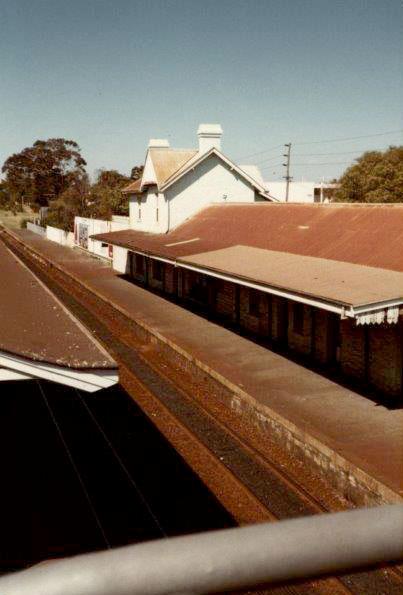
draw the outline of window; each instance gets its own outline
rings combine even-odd
[[[300,303],[295,303],[293,306],[293,324],[292,328],[294,333],[302,335],[304,334],[304,305]]]
[[[108,243],[106,243],[102,242],[101,245],[102,248],[107,248],[108,247]]]
[[[155,260],[154,260],[152,264],[152,272],[154,280],[158,281],[162,281],[163,279],[163,266],[161,261]]]
[[[141,197],[137,197],[138,211],[138,221],[141,221]]]
[[[257,317],[259,317],[260,311],[260,295],[259,291],[250,288],[249,293],[249,315]]]

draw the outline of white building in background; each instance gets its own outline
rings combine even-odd
[[[310,182],[300,181],[302,182],[290,181],[288,202],[297,203],[320,203],[329,202],[334,189],[338,187],[338,185],[324,182]],[[266,189],[270,196],[280,202],[285,202],[286,198],[286,181],[275,181],[273,182],[264,182]]]
[[[176,227],[208,205],[214,203],[237,202],[248,203],[263,200],[272,200],[267,192],[259,170],[254,166],[238,166],[226,157],[221,151],[222,127],[217,124],[201,124],[198,129],[198,149],[177,149],[171,148],[168,141],[163,139],[151,139],[148,146],[142,178],[132,183],[123,190],[129,199],[130,217],[130,228],[141,231],[157,233],[164,233]]]

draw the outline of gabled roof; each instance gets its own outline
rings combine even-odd
[[[160,189],[163,191],[175,183],[190,171],[195,168],[204,161],[213,155],[222,161],[232,170],[245,180],[261,194],[267,196],[266,190],[263,184],[256,180],[250,175],[230,160],[222,153],[217,148],[213,147],[209,151],[202,153],[197,152],[193,157],[183,164],[183,166],[166,179]]]
[[[122,193],[127,194],[136,194],[141,193],[141,178],[132,182],[127,186],[122,189]]]
[[[197,154],[196,150],[164,149],[149,149],[149,153],[152,160],[156,177],[158,188],[162,189],[168,179],[184,166],[187,163]]]
[[[143,173],[139,187],[136,185],[134,190],[129,190],[129,193],[134,192],[143,191],[145,187],[152,185],[156,185],[160,190],[167,179],[173,175],[177,171],[198,152],[194,150],[162,148],[149,148],[147,152]]]
[[[133,182],[124,188],[122,192],[126,194],[137,194],[143,192],[146,186],[155,184],[161,192],[175,183],[190,171],[213,155],[222,161],[253,187],[262,195],[268,198],[269,197],[262,180],[258,168],[254,166],[248,166],[244,169],[236,165],[217,149],[213,148],[203,154],[196,150],[189,149],[149,148],[147,152],[146,160],[142,178]],[[255,177],[252,172],[256,172]]]

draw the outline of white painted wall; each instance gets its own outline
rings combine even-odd
[[[113,231],[117,231],[121,229],[128,229],[130,225],[130,221],[129,216],[114,215],[113,214],[111,223],[111,227]]]
[[[92,253],[105,258],[109,257],[107,244],[104,247],[100,241],[90,239],[91,235],[110,232],[111,230],[111,222],[102,220],[79,217],[75,217],[75,243],[76,245],[86,249]],[[87,233],[88,241],[87,246],[80,242],[80,225],[83,228],[87,228]]]
[[[166,198],[163,193],[159,193],[155,185],[149,189],[147,193],[141,196],[131,196],[129,200],[130,227],[137,230],[155,233],[165,233],[168,229],[168,206]]]
[[[212,155],[180,179],[163,193],[158,193],[156,186],[152,186],[144,196],[130,196],[129,202],[130,222],[130,228],[141,231],[156,233],[164,233],[180,224],[211,203],[236,202],[255,202],[255,190],[240,176],[216,156]]]
[[[289,202],[304,203],[314,203],[314,188],[332,188],[336,185],[317,182],[299,182],[291,181],[289,191]],[[265,182],[265,185],[268,190],[269,194],[280,201],[284,202],[286,195],[286,182],[279,181],[277,182]]]
[[[176,227],[203,208],[212,203],[239,202],[245,203],[254,202],[255,198],[255,190],[242,178],[225,163],[215,155],[211,155],[196,167],[185,175],[172,186],[166,190],[166,196],[169,202],[169,229]]]
[[[157,179],[152,159],[149,151],[147,151],[142,178],[142,184],[146,184],[157,183]]]
[[[118,246],[113,246],[113,259],[112,263],[113,269],[120,273],[124,274],[129,271],[127,270],[128,264],[128,249]]]
[[[127,217],[114,216],[111,221],[102,220],[80,217],[75,217],[75,227],[74,240],[76,246],[80,246],[79,226],[83,226],[87,228],[88,240],[87,250],[92,253],[105,258],[110,258],[108,246],[104,244],[104,247],[100,241],[90,239],[91,234],[92,235],[103,233],[107,233],[111,231],[117,231],[130,228],[129,218]],[[81,244],[82,249],[86,247]]]
[[[46,239],[57,243],[63,246],[74,247],[74,234],[71,232],[67,232],[61,229],[49,226],[46,226]]]
[[[27,222],[27,229],[38,235],[45,236],[46,238],[46,228],[39,225],[35,224],[31,222]]]

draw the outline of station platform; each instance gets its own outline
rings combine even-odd
[[[110,265],[80,250],[62,247],[26,230],[20,230],[12,234],[32,249],[61,268],[121,310],[128,316],[179,353],[186,354],[190,360],[225,385],[241,401],[248,402],[260,416],[272,422],[273,431],[280,427],[299,444],[317,464],[330,472],[339,471],[349,483],[362,482],[375,496],[373,501],[398,502],[403,501],[403,409],[389,409],[277,353],[204,318],[124,279],[112,270]]]

